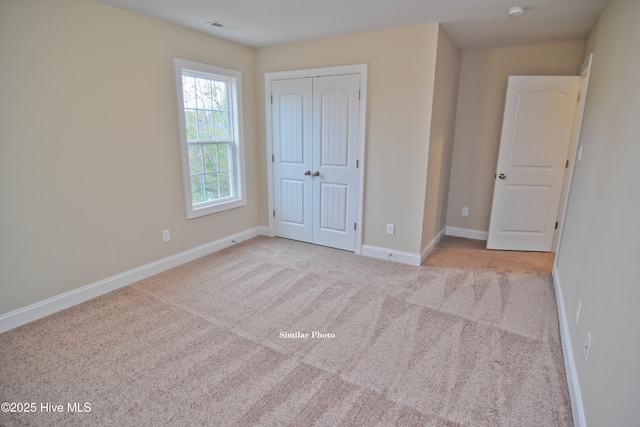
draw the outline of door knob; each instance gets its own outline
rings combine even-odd
[[[503,180],[506,179],[506,175],[504,173],[500,173],[498,177]]]
[[[315,171],[311,174],[314,176],[318,176],[320,175],[319,171]]]
[[[305,170],[303,173],[303,174],[309,176],[307,175],[311,175],[311,171],[309,170]]]

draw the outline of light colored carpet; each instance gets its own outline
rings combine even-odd
[[[0,413],[1,425],[84,425],[339,426],[572,426],[572,421],[561,351],[554,295],[549,275],[407,266],[284,239],[259,237],[0,335],[0,402],[37,402],[38,412],[31,414]],[[67,402],[90,403],[91,413],[67,413]],[[65,405],[65,413],[41,413],[41,402]],[[315,332],[334,334],[335,338],[285,338]]]

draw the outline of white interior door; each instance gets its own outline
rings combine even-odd
[[[340,76],[319,77],[313,79],[313,229],[313,243],[353,251],[355,246],[355,216],[357,176],[356,168],[359,116],[359,75],[344,75]]]
[[[272,81],[273,182],[275,231],[277,236],[353,251],[355,247],[356,207],[357,199],[357,173],[360,109],[359,96],[360,78],[358,74],[281,80]]]
[[[312,242],[312,181],[311,170],[313,166],[312,159],[312,80],[303,78],[301,79],[282,80],[272,82],[272,120],[274,167],[273,171],[275,231],[276,235],[302,241]]]
[[[487,249],[539,251],[550,251],[554,237],[555,223],[558,210],[577,100],[579,76],[510,76],[508,84],[488,238]]]

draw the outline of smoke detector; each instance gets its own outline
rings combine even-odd
[[[210,21],[205,24],[215,27],[216,28],[218,28],[228,30],[234,30],[238,29],[238,27],[228,24],[218,20],[214,20],[216,21]]]
[[[515,7],[511,7],[506,11],[509,16],[514,16],[516,17],[521,16],[525,14],[527,9],[525,6],[513,6]]]

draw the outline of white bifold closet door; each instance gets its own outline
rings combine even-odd
[[[358,150],[360,103],[359,98],[360,78],[358,74],[308,78],[277,80],[272,82],[272,111],[275,230],[277,236],[353,251],[355,247],[357,188],[357,154]]]

